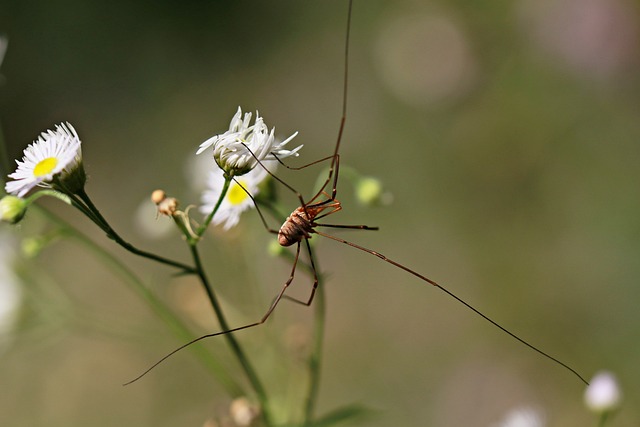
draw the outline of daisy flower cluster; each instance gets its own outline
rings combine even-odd
[[[256,167],[258,161],[281,159],[292,156],[297,156],[301,145],[292,150],[282,148],[296,136],[296,132],[282,142],[277,142],[275,138],[275,127],[270,130],[256,111],[256,118],[254,124],[250,125],[252,113],[245,113],[243,118],[240,106],[237,111],[230,123],[229,130],[222,134],[213,136],[201,144],[196,154],[200,154],[210,147],[213,147],[213,156],[218,166],[227,174],[231,176],[239,176],[247,173]]]
[[[241,213],[253,206],[253,201],[249,194],[255,197],[259,192],[259,186],[269,176],[265,168],[273,171],[277,165],[276,160],[298,155],[301,145],[290,151],[282,148],[296,136],[296,132],[282,142],[278,142],[275,137],[275,127],[270,130],[256,111],[255,123],[250,125],[252,113],[246,113],[242,117],[242,111],[240,106],[230,123],[229,128],[226,132],[212,137],[201,144],[196,154],[199,154],[213,146],[213,157],[219,168],[208,172],[207,187],[202,195],[200,211],[206,215],[211,213],[218,201],[227,179],[233,177],[226,194],[212,221],[215,225],[222,225],[226,231],[238,223]]]

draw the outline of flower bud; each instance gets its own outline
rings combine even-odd
[[[235,399],[231,404],[230,409],[230,415],[236,426],[249,427],[258,416],[259,412],[258,408],[250,403],[249,400],[243,397]]]
[[[20,221],[24,216],[26,212],[28,204],[24,199],[14,196],[8,195],[0,199],[0,218],[1,220],[9,223],[14,224]]]
[[[355,194],[357,199],[362,205],[369,206],[387,205],[391,202],[392,196],[389,192],[385,192],[382,183],[379,179],[372,177],[361,177],[356,180],[355,185]]]
[[[173,216],[178,208],[178,202],[176,198],[171,197],[167,197],[165,191],[158,189],[153,192],[151,196],[151,200],[156,204],[159,215],[160,214],[168,216]]]
[[[151,197],[152,202],[157,205],[161,202],[166,198],[166,194],[163,190],[159,189],[153,191]]]

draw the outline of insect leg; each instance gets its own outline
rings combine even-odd
[[[583,382],[587,385],[590,385],[579,373],[568,365],[531,344],[505,328],[453,293],[436,282],[417,272],[391,259],[380,253],[340,238],[327,234],[315,231],[318,234],[328,238],[355,248],[375,256],[388,263],[393,265],[426,282],[436,287],[450,296],[499,329],[518,341],[541,355],[571,372]]]
[[[314,298],[319,281],[316,267],[313,258],[311,247],[308,239],[304,239],[306,244],[307,252],[309,257],[311,270],[312,272],[314,281],[312,287],[311,293],[307,301],[303,301],[287,295],[284,295],[284,298],[302,305],[310,306]]]
[[[134,383],[143,377],[160,364],[179,351],[191,345],[204,339],[236,332],[263,324],[273,312],[279,302],[283,297],[285,292],[294,279],[295,272],[300,252],[300,243],[298,242],[296,254],[289,279],[287,280],[278,294],[274,299],[266,312],[259,321],[248,324],[227,330],[209,334],[206,334],[194,339],[187,343],[182,345],[169,353],[151,366],[140,375],[124,384],[125,386]]]
[[[273,234],[278,234],[278,230],[271,228],[268,224],[260,208],[253,195],[238,181],[234,178],[233,179],[233,180],[251,199],[260,217],[263,224],[267,231]]]

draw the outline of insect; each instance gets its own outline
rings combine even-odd
[[[279,162],[289,169],[298,170],[324,162],[330,162],[328,174],[322,186],[308,202],[297,190],[266,168],[254,154],[257,166],[261,167],[278,182],[294,194],[300,203],[290,214],[279,229],[272,229],[268,224],[253,196],[245,189],[248,195],[254,202],[257,211],[266,229],[271,233],[276,234],[279,244],[285,247],[296,246],[294,259],[290,275],[262,317],[254,322],[226,330],[203,335],[175,349],[127,384],[137,381],[158,365],[177,352],[194,343],[204,339],[240,331],[261,325],[267,321],[282,299],[289,299],[307,306],[312,304],[319,281],[312,250],[308,240],[315,234],[338,242],[374,256],[385,262],[398,268],[443,292],[513,338],[542,356],[566,369],[584,383],[589,384],[582,375],[570,366],[513,333],[435,281],[397,261],[389,258],[381,253],[320,230],[324,228],[368,230],[378,230],[378,227],[362,225],[328,224],[319,221],[341,210],[343,205],[337,200],[339,178],[340,156],[340,148],[347,115],[347,99],[349,44],[351,25],[352,0],[350,0],[348,7],[346,38],[344,53],[344,68],[342,102],[342,114],[333,154],[302,166],[296,167],[288,166],[274,155]],[[299,300],[286,295],[286,291],[293,282],[303,245],[308,257],[313,278],[313,283],[309,297],[305,300]]]

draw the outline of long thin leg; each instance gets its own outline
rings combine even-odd
[[[336,193],[336,187],[338,171],[339,155],[339,150],[345,125],[347,114],[348,82],[349,60],[349,47],[351,27],[352,3],[350,0],[348,10],[348,19],[346,33],[344,55],[344,61],[343,92],[342,115],[339,128],[338,135],[328,176],[325,182],[318,193],[311,199],[314,200],[320,196],[331,180],[335,167],[336,176],[334,180],[334,184],[332,194],[332,199],[335,199]]]
[[[234,178],[233,179],[233,180],[251,199],[260,217],[263,224],[267,231],[273,234],[278,234],[278,230],[272,229],[268,224],[262,212],[253,195],[238,181]]]
[[[270,176],[283,185],[287,188],[297,196],[302,206],[306,206],[302,194],[292,187],[287,183],[276,175],[270,171],[266,167],[249,148],[246,144],[242,143],[242,144],[247,150],[254,158],[260,167],[262,167]]]
[[[335,168],[335,174],[333,177],[333,182],[332,193],[330,196],[324,191],[330,179],[333,172],[333,168],[330,172],[328,177],[323,186],[317,194],[310,200],[310,204],[307,206],[315,207],[325,205],[336,201],[337,190],[337,186],[339,173],[339,161],[340,157],[337,153],[334,158],[334,162],[332,164],[332,168],[336,167]],[[311,203],[323,194],[329,198],[321,202],[315,203]]]
[[[283,162],[278,156],[273,153],[270,154],[281,164],[281,165],[290,170],[298,171],[306,168],[320,163],[334,158],[334,155],[329,156],[322,158],[301,166],[293,167],[295,166],[290,166]]]
[[[324,191],[331,180],[335,171],[334,183],[332,193],[331,200],[335,200],[339,160],[339,150],[345,126],[347,114],[348,83],[349,67],[349,51],[352,15],[352,3],[350,0],[348,7],[347,23],[344,52],[344,64],[343,87],[342,113],[335,147],[333,155],[324,158],[298,168],[288,166],[275,157],[282,165],[290,169],[297,170],[332,158],[328,176],[324,183],[316,195],[310,201],[316,200]]]
[[[349,67],[349,50],[352,14],[352,3],[350,0],[348,9],[346,35],[345,39],[344,58],[343,90],[342,111],[338,133],[333,155],[321,159],[304,166],[296,168],[287,166],[276,156],[274,156],[281,164],[290,169],[298,170],[308,166],[332,159],[328,176],[321,188],[311,200],[313,201],[320,197],[332,178],[334,178],[331,200],[335,200],[337,192],[337,185],[339,162],[339,150],[345,126],[347,114],[348,83]],[[279,178],[266,169],[250,150],[250,152],[262,167],[273,177],[297,195],[300,200],[302,206],[306,206],[301,194]]]
[[[151,366],[141,374],[135,378],[123,384],[124,386],[134,383],[143,377],[160,364],[173,355],[183,349],[191,345],[204,339],[227,334],[258,326],[266,322],[275,309],[277,305],[282,299],[288,287],[293,281],[300,252],[300,244],[298,241],[296,253],[289,279],[285,283],[280,291],[274,299],[266,312],[259,321],[255,322],[231,329],[210,334],[206,334],[194,339],[187,343],[182,345],[169,353]],[[315,283],[314,290],[317,285],[317,276]],[[315,275],[315,266],[314,268],[314,277]]]
[[[374,231],[379,230],[379,227],[373,227],[365,225],[353,225],[331,224],[322,224],[314,223],[314,228],[315,226],[326,227],[334,228],[347,229],[372,230]]]
[[[304,239],[306,244],[307,252],[309,257],[311,269],[313,274],[314,281],[312,287],[311,294],[306,302],[284,294],[284,298],[302,305],[310,306],[314,298],[318,285],[319,281],[315,264],[313,260],[313,257],[310,245],[308,239]]]
[[[336,187],[337,185],[339,161],[339,155],[336,155],[332,164],[332,170],[335,163],[336,171],[331,198],[315,204],[306,204],[302,195],[302,194],[276,175],[270,171],[266,167],[249,148],[244,142],[243,145],[254,158],[260,167],[262,167],[269,175],[287,188],[297,196],[300,202],[300,206],[306,210],[307,206],[321,206],[335,201],[335,198],[337,191]],[[320,191],[310,201],[310,203],[323,194],[324,187],[326,187],[328,180],[327,180]],[[245,188],[245,192],[249,193]]]
[[[514,334],[469,304],[436,282],[417,272],[387,257],[380,253],[361,246],[343,239],[330,235],[316,231],[317,234],[350,246],[377,257],[384,261],[397,267],[436,287],[450,296],[465,306],[490,323],[521,343],[548,359],[570,371],[588,386],[589,384],[578,372],[569,366]]]

